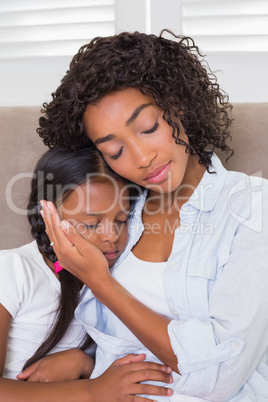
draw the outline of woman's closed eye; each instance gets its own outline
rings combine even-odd
[[[156,121],[155,125],[152,128],[145,131],[142,131],[142,134],[149,134],[154,132],[158,129],[159,125],[160,124]],[[124,147],[122,146],[119,151],[115,154],[110,156],[111,159],[115,160],[121,156],[122,152]]]
[[[114,155],[111,155],[110,157],[115,160],[116,159],[121,155],[123,150],[123,145],[118,152]]]
[[[144,134],[149,134],[154,132],[158,129],[159,125],[158,121],[157,120],[155,124],[151,129],[141,132]]]

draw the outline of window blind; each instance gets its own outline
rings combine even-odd
[[[114,0],[0,0],[0,58],[5,59],[27,57],[67,56],[75,54],[81,45],[86,43],[95,36],[107,36],[115,34],[115,11]]]
[[[184,35],[188,35],[193,37],[201,50],[207,52],[223,52],[264,51],[268,51],[268,0],[182,0],[182,30]]]

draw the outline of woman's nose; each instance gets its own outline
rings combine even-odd
[[[152,162],[156,155],[156,153],[152,147],[152,144],[146,144],[146,142],[139,141],[134,144],[133,145],[131,152],[134,161],[139,168],[146,167],[150,166],[151,162]]]

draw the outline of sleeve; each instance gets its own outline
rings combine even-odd
[[[9,250],[5,250],[0,252],[0,302],[11,315],[14,318],[23,300],[23,292],[25,279],[24,271],[24,267],[20,256],[16,252]]]
[[[172,347],[178,360],[178,368],[181,374],[181,378],[176,387],[177,393],[199,396],[216,402],[228,400],[237,394],[257,367],[268,349],[268,218],[267,205],[262,209],[259,205],[249,218],[240,223],[233,239],[228,261],[221,268],[212,290],[208,301],[209,319],[204,321],[193,318],[187,321],[173,320],[169,323],[168,330]]]

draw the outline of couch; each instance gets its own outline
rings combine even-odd
[[[40,111],[40,107],[0,107],[0,135],[1,141],[0,156],[0,171],[1,175],[0,188],[0,249],[7,249],[20,246],[32,240],[26,214],[27,201],[30,190],[30,176],[39,157],[46,149],[36,132]],[[235,104],[232,114],[234,121],[232,129],[232,140],[230,144],[236,153],[226,164],[224,155],[219,155],[227,169],[242,171],[246,173],[268,178],[268,103],[260,103],[244,104]]]

